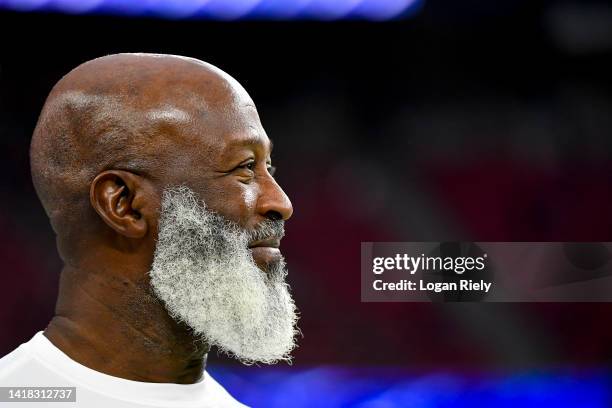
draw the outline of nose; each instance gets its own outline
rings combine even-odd
[[[269,219],[278,220],[287,220],[293,215],[293,208],[291,202],[288,197],[276,181],[276,180],[269,175],[263,178],[261,186],[260,195],[257,202],[259,214]]]

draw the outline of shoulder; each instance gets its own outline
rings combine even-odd
[[[204,380],[206,384],[207,393],[212,401],[214,401],[215,406],[222,408],[249,408],[243,404],[238,401],[220,384],[205,370],[204,376]]]

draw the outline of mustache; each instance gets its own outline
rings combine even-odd
[[[261,222],[254,228],[250,230],[245,230],[246,237],[249,243],[258,241],[262,241],[272,239],[277,239],[279,240],[283,238],[285,234],[284,221],[282,220],[266,220]]]

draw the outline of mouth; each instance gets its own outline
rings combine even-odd
[[[276,237],[272,237],[267,239],[255,241],[249,244],[249,248],[277,248],[277,250],[280,246],[280,238]]]
[[[267,264],[273,261],[277,260],[281,258],[280,245],[280,238],[276,237],[273,237],[268,239],[256,241],[249,244],[249,248],[256,263],[261,264]]]

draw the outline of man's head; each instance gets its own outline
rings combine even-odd
[[[110,278],[121,275],[133,281],[148,280],[172,317],[186,324],[210,343],[248,362],[256,361],[269,362],[287,357],[293,345],[296,315],[284,278],[286,273],[278,247],[283,234],[283,224],[292,214],[291,202],[274,179],[270,159],[272,145],[262,127],[252,99],[238,82],[217,68],[198,60],[177,56],[142,54],[119,54],[96,59],[77,67],[58,82],[47,99],[33,136],[31,147],[31,165],[34,184],[57,236],[58,249],[66,265],[75,269],[103,271]]]

